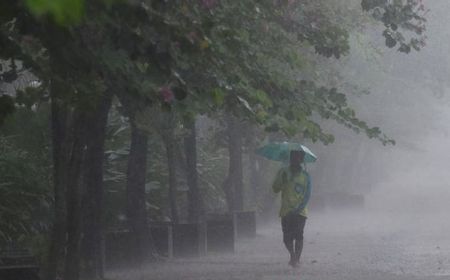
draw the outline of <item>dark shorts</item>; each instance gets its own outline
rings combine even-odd
[[[288,239],[301,240],[303,239],[303,234],[306,221],[307,218],[298,214],[290,213],[283,217],[282,216],[281,222],[284,239]]]

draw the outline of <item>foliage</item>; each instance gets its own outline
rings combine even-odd
[[[30,58],[24,43],[23,36],[35,36],[45,49],[52,50],[58,76],[62,77],[71,88],[76,101],[81,98],[88,98],[82,104],[90,104],[94,96],[87,97],[76,93],[100,92],[103,87],[112,87],[119,91],[125,90],[141,105],[159,103],[170,108],[174,99],[182,100],[189,96],[189,105],[183,107],[184,114],[190,115],[224,109],[256,122],[272,131],[278,129],[290,136],[300,133],[309,138],[329,143],[333,138],[321,129],[314,115],[334,119],[357,131],[361,131],[386,143],[391,142],[378,129],[370,127],[351,113],[345,97],[331,107],[320,103],[334,103],[332,94],[324,94],[319,80],[304,80],[307,49],[313,49],[319,56],[339,58],[349,52],[349,32],[346,25],[335,20],[336,13],[331,13],[324,3],[318,4],[313,1],[205,1],[172,2],[156,1],[145,1],[138,5],[131,1],[105,5],[100,1],[86,2],[79,0],[35,1],[24,2],[33,13],[48,13],[57,18],[66,18],[63,13],[70,12],[71,5],[76,6],[71,17],[80,18],[79,11],[84,9],[86,14],[77,26],[59,30],[50,38],[38,30],[24,30],[22,25],[31,23],[20,18],[13,26],[15,40],[7,43],[20,46],[18,56]],[[399,50],[406,52],[412,47],[416,48],[424,40],[413,39],[408,43],[403,39],[400,29],[422,34],[424,19],[418,14],[423,8],[418,1],[372,1],[361,2],[362,8],[386,25],[385,37],[390,41],[394,40],[401,45]],[[306,91],[302,84],[308,84]]]
[[[316,12],[317,23],[312,24],[309,15],[304,14],[305,4],[293,5],[276,4],[264,1],[258,4],[247,2],[222,1],[206,11],[201,5],[178,9],[168,4],[164,6],[163,12],[148,6],[149,13],[158,15],[168,30],[164,45],[169,45],[165,57],[174,59],[170,71],[176,74],[172,82],[179,83],[181,78],[182,84],[196,102],[205,103],[213,110],[224,108],[267,127],[271,131],[280,129],[290,136],[300,132],[307,137],[329,143],[333,137],[322,132],[319,125],[311,119],[312,114],[317,112],[347,123],[347,126],[355,127],[387,143],[375,129],[371,130],[364,122],[354,120],[356,116],[342,113],[351,111],[346,102],[345,96],[334,106],[314,106],[332,95],[315,94],[321,89],[312,82],[300,82],[302,69],[302,50],[310,44],[319,55],[338,58],[348,52],[348,35],[345,29],[330,24],[326,17],[321,17],[320,10]],[[306,91],[301,87],[304,83],[310,85]],[[206,106],[196,106],[204,111]],[[242,17],[242,11],[246,11],[246,17]],[[340,111],[338,115],[333,110]]]
[[[33,14],[37,16],[41,16],[45,14],[48,14],[52,16],[54,20],[60,24],[67,24],[74,23],[78,22],[81,18],[84,12],[85,2],[84,0],[26,0],[25,3]]]
[[[7,95],[0,95],[0,127],[3,123],[3,122],[8,115],[12,114],[15,110],[13,98]]]
[[[45,107],[38,112],[22,108],[8,118],[0,133],[0,178],[0,189],[2,194],[0,198],[0,243],[9,242],[28,242],[36,235],[46,232],[49,222],[49,213],[51,202],[49,194],[51,181],[48,142],[48,135],[45,128],[47,115]]]
[[[423,0],[398,0],[394,1],[380,0],[362,0],[361,6],[364,11],[370,12],[373,17],[383,23],[385,27],[383,34],[385,38],[385,43],[387,47],[392,48],[397,47],[398,51],[405,53],[409,53],[413,49],[417,51],[424,47],[426,36],[424,35],[425,29],[425,24],[426,20],[424,16],[427,11],[423,2]],[[409,40],[405,36],[400,30],[401,29],[413,34]]]
[[[198,150],[198,162],[199,184],[201,189],[206,211],[209,212],[224,212],[227,206],[223,189],[222,184],[227,175],[229,158],[225,140],[223,124],[219,122],[203,117],[198,122],[199,129]]]

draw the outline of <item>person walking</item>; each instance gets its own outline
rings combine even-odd
[[[294,150],[290,152],[289,166],[281,168],[278,172],[272,186],[274,193],[281,193],[281,207],[279,213],[281,220],[284,244],[290,255],[289,265],[293,267],[298,267],[303,248],[303,234],[308,212],[307,206],[311,193],[311,181],[310,176],[302,166],[305,156],[305,152],[300,150]]]

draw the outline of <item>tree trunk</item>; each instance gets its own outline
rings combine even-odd
[[[177,172],[176,164],[177,166],[176,151],[175,146],[176,144],[173,127],[169,127],[164,133],[164,140],[165,144],[168,163],[169,179],[169,202],[171,214],[171,219],[173,223],[178,224],[179,220],[177,208],[177,177],[176,170]]]
[[[244,208],[244,199],[243,176],[242,149],[242,140],[243,138],[240,129],[241,127],[238,119],[233,116],[227,118],[229,161],[229,173],[225,187],[229,188],[228,192],[233,196],[233,200],[229,206],[229,211],[242,211]]]
[[[67,247],[64,280],[78,280],[79,276],[81,256],[81,245],[80,247],[82,233],[81,220],[81,202],[82,190],[80,180],[85,147],[86,134],[85,128],[86,122],[83,116],[76,113],[73,130],[73,139],[74,139],[70,155],[69,172],[69,179],[67,187]]]
[[[63,101],[58,98],[58,92],[62,91],[63,88],[55,80],[52,85],[52,128],[54,171],[55,220],[54,218],[52,237],[48,258],[47,279],[57,279],[60,274],[64,273],[64,278],[69,280],[78,279],[79,273],[81,226],[80,204],[81,200],[81,190],[79,181],[85,144],[84,129],[85,123],[80,114],[67,106]]]
[[[68,174],[68,161],[67,156],[68,152],[68,137],[67,133],[69,124],[69,109],[57,96],[63,90],[63,86],[56,81],[52,81],[51,86],[51,117],[52,135],[53,157],[53,170],[54,192],[54,217],[50,244],[46,272],[46,279],[53,280],[57,279],[58,275],[63,269],[65,256],[67,211],[66,202],[66,186]]]
[[[134,242],[134,246],[133,250],[136,255],[136,261],[141,263],[147,259],[153,251],[150,247],[152,245],[151,238],[147,223],[146,198],[145,186],[146,180],[148,139],[147,135],[137,128],[135,123],[131,120],[131,142],[127,173],[127,216],[130,229]]]
[[[127,204],[126,209],[128,226],[130,230],[134,244],[132,250],[137,263],[141,263],[148,259],[153,259],[157,253],[153,243],[152,237],[148,227],[147,219],[146,198],[145,185],[146,181],[147,165],[148,136],[136,126],[135,118],[137,113],[146,107],[146,103],[141,102],[137,99],[133,99],[128,95],[123,93],[125,89],[116,90],[117,96],[124,107],[125,113],[130,120],[131,132],[131,141],[127,172]]]
[[[249,187],[250,195],[248,201],[253,209],[256,210],[258,209],[262,182],[261,178],[262,176],[261,168],[261,164],[259,158],[254,151],[258,144],[257,138],[258,132],[257,128],[251,124],[247,124],[245,129],[246,133],[246,146],[251,148],[247,151],[248,155],[248,165],[250,174],[249,175]]]
[[[250,152],[249,156],[250,170],[250,184],[251,194],[252,200],[251,198],[253,208],[256,210],[258,207],[259,189],[261,185],[261,175],[259,171],[260,164],[258,159],[254,152]]]
[[[86,188],[83,201],[84,219],[84,234],[82,243],[85,274],[88,279],[104,278],[102,238],[103,226],[103,197],[104,193],[103,182],[104,142],[105,142],[108,113],[111,107],[112,95],[108,93],[102,98],[99,105],[93,113],[88,116],[88,134],[84,173],[84,181]]]
[[[201,222],[204,218],[204,206],[199,187],[198,183],[197,160],[197,147],[196,130],[196,126],[195,119],[185,121],[185,127],[188,131],[187,135],[184,139],[184,149],[185,153],[186,161],[187,183],[189,188],[188,197],[188,215],[190,222]]]
[[[235,193],[230,177],[229,173],[222,184],[222,188],[224,192],[228,211],[231,212],[233,212],[235,207],[235,198],[234,191]]]

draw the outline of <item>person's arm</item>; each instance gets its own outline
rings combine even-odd
[[[277,174],[275,179],[272,185],[273,192],[275,193],[279,193],[283,188],[284,184],[286,184],[287,178],[287,176],[283,169],[280,169]]]
[[[301,204],[296,208],[296,212],[299,212],[303,210],[306,206],[309,201],[311,194],[311,179],[309,174],[307,172],[307,184],[304,196]]]

